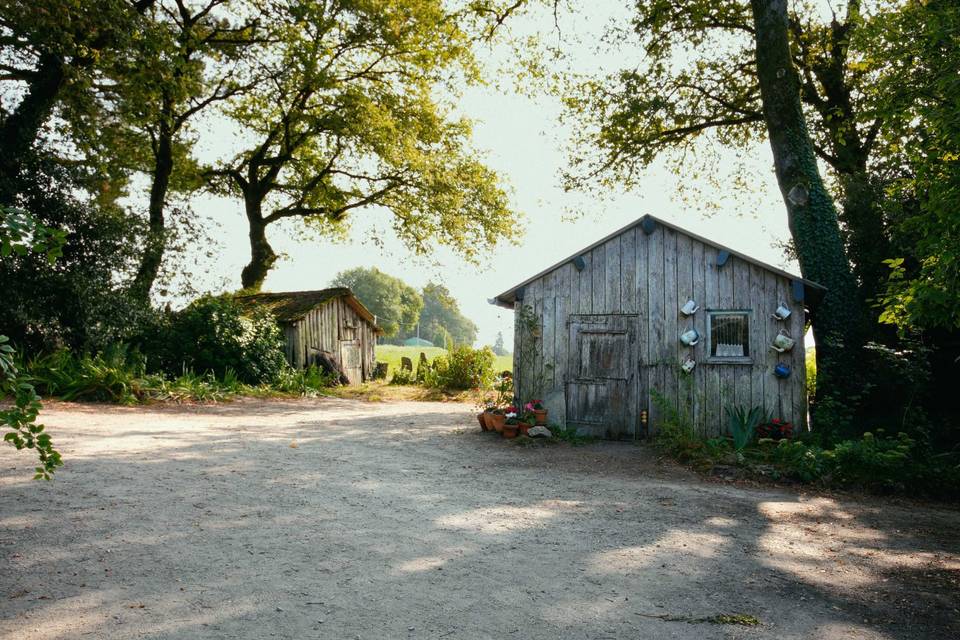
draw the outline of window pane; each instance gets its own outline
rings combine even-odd
[[[749,330],[748,313],[715,313],[710,315],[710,334],[711,338],[710,353],[711,357],[749,357]]]

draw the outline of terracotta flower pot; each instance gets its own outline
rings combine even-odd
[[[519,429],[519,425],[515,424],[504,424],[502,429],[502,433],[503,437],[509,439],[517,437]]]
[[[492,419],[492,415],[493,415],[491,411],[485,411],[482,415],[485,428],[486,431],[490,431],[494,430],[493,425]]]
[[[477,418],[483,432],[488,430],[486,423],[485,414],[486,413],[482,412],[477,414]]]
[[[531,425],[525,422],[518,423],[519,433],[522,435],[527,436]]]
[[[495,431],[499,432],[503,432],[504,427],[506,420],[506,416],[502,414],[490,413],[488,419],[491,423]]]
[[[536,409],[533,411],[537,425],[545,426],[547,423],[547,409],[538,410]]]

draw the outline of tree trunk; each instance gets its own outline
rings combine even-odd
[[[827,287],[828,291],[813,313],[812,321],[817,351],[817,388],[813,427],[826,432],[843,428],[856,403],[855,366],[860,347],[863,316],[855,279],[846,256],[835,205],[820,176],[813,147],[802,112],[799,77],[792,63],[789,46],[787,0],[751,0],[756,36],[756,61],[764,115],[774,159],[776,176],[787,210],[789,224],[803,275]]]
[[[31,83],[25,96],[15,110],[0,126],[0,189],[0,204],[13,205],[17,191],[16,184],[24,156],[31,152],[31,148],[39,134],[40,129],[51,113],[65,80],[65,63],[60,56],[52,54],[43,54],[40,58],[35,78]]]
[[[843,224],[847,248],[860,289],[860,300],[865,306],[870,300],[878,298],[886,283],[890,270],[882,261],[891,257],[890,242],[881,207],[882,192],[865,170],[839,175],[842,196],[842,210],[839,217]],[[867,309],[875,322],[880,310]],[[874,330],[880,329],[879,324]]]
[[[166,232],[164,211],[170,180],[174,165],[172,148],[173,130],[165,118],[160,126],[156,149],[154,170],[148,209],[148,233],[141,261],[131,289],[132,295],[143,301],[149,301],[150,292],[159,273],[166,247]]]
[[[262,202],[257,193],[251,193],[252,188],[248,188],[244,194],[246,215],[248,220],[251,255],[250,262],[242,269],[241,280],[244,289],[259,291],[265,279],[277,258],[268,241],[265,233],[267,224],[264,220],[262,214]]]

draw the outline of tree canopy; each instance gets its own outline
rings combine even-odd
[[[351,214],[364,208],[381,207],[393,214],[393,230],[415,254],[427,253],[435,243],[447,245],[471,261],[482,248],[513,235],[516,219],[497,176],[480,161],[470,145],[471,123],[455,116],[448,100],[442,99],[438,87],[453,88],[447,77],[457,74],[470,81],[477,74],[464,12],[449,9],[439,0],[394,0],[378,2],[279,3],[268,27],[271,43],[246,71],[254,88],[226,109],[251,145],[207,172],[214,186],[243,200],[252,257],[242,276],[244,288],[258,288],[277,259],[266,235],[267,226],[284,219],[296,219],[320,234],[339,234],[347,228]]]
[[[448,336],[454,345],[472,346],[476,340],[478,330],[476,324],[461,313],[458,303],[445,286],[430,281],[422,290],[424,305],[419,319],[421,335],[431,338],[438,336]],[[435,341],[438,346],[446,346],[446,340],[441,342]]]
[[[330,282],[334,286],[341,286],[350,288],[355,296],[376,316],[376,322],[384,330],[385,337],[394,337],[403,332],[409,332],[417,323],[424,305],[423,299],[417,291],[400,279],[382,272],[375,268],[358,267],[353,269],[342,271]]]

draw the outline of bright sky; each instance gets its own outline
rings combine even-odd
[[[527,230],[519,244],[497,246],[479,267],[467,265],[450,251],[440,248],[430,260],[413,258],[390,232],[388,212],[364,210],[355,216],[348,243],[294,237],[290,227],[270,226],[267,234],[276,251],[284,256],[267,278],[265,291],[306,290],[326,287],[338,271],[358,266],[376,267],[419,288],[431,280],[445,284],[460,303],[462,311],[479,326],[478,344],[492,344],[500,330],[509,349],[512,342],[513,313],[488,304],[488,299],[648,212],[762,260],[798,272],[775,244],[789,238],[785,213],[772,169],[772,157],[765,142],[749,155],[752,190],[748,197],[735,200],[733,187],[715,195],[719,210],[712,211],[696,202],[680,202],[677,186],[692,178],[674,174],[661,165],[650,168],[637,193],[611,193],[605,202],[593,202],[581,195],[565,194],[559,186],[559,173],[566,163],[563,144],[570,131],[559,126],[560,104],[550,96],[533,99],[487,87],[468,89],[460,105],[462,112],[475,121],[474,143],[511,189],[513,206],[524,214]],[[207,198],[194,203],[196,210],[221,224],[213,237],[218,245],[210,273],[195,284],[199,289],[238,289],[240,271],[248,258],[247,231],[241,201]],[[574,44],[578,67],[616,69],[624,61],[596,54],[591,46]],[[607,0],[609,15],[591,10],[592,26],[575,25],[587,43],[621,3]],[[524,29],[554,33],[552,16],[545,15],[519,25]],[[217,139],[230,133],[218,127],[207,141],[217,146]],[[502,61],[507,52],[495,50],[492,55]],[[580,215],[570,220],[571,208]],[[562,25],[568,34],[572,25]]]

